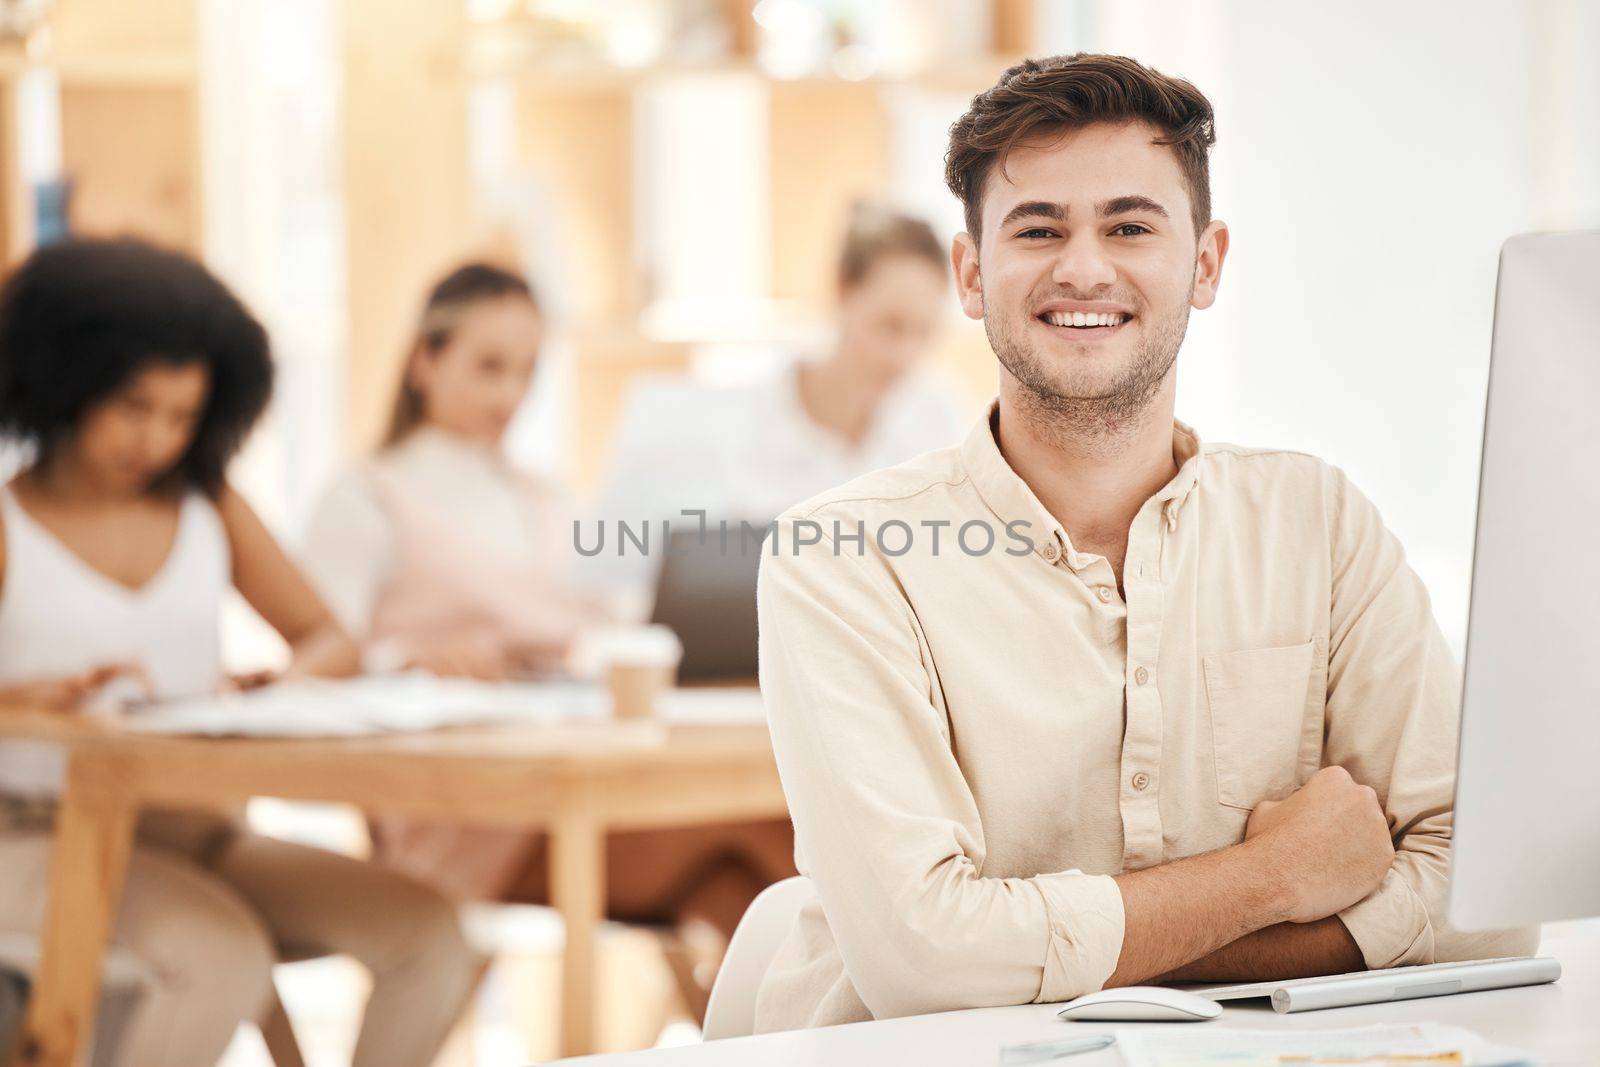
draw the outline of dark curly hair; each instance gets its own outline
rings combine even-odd
[[[1160,132],[1154,143],[1173,147],[1190,193],[1193,226],[1197,236],[1211,222],[1208,153],[1215,140],[1213,108],[1207,99],[1191,82],[1170,77],[1123,56],[1081,53],[1024,61],[1004,71],[996,85],[974,97],[968,109],[951,127],[945,172],[947,188],[964,203],[967,231],[975,243],[980,239],[982,194],[991,167],[1014,147],[1037,135],[1098,123],[1145,122]]]
[[[33,447],[35,465],[45,465],[72,434],[87,409],[113,395],[146,365],[204,363],[210,370],[210,392],[193,440],[177,464],[155,487],[168,490],[196,487],[215,498],[223,486],[227,465],[263,411],[271,395],[273,371],[266,331],[223,283],[193,259],[131,239],[74,239],[36,249],[0,287],[0,434]]]

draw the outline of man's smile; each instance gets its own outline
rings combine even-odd
[[[1035,313],[1035,319],[1055,330],[1070,331],[1073,340],[1088,340],[1104,338],[1116,333],[1133,320],[1134,315],[1124,307],[1105,302],[1057,301],[1048,304]]]

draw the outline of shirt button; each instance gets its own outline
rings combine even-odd
[[[1141,666],[1136,669],[1134,676],[1137,685],[1143,685],[1147,683],[1149,678],[1149,672],[1145,667]]]
[[[1045,559],[1050,562],[1055,562],[1059,555],[1059,550],[1055,542],[1050,541],[1045,543],[1042,549],[1042,554]]]
[[[1136,791],[1142,791],[1146,789],[1150,783],[1150,776],[1144,772],[1138,772],[1132,776],[1131,783],[1133,787]]]
[[[1112,590],[1108,587],[1102,586],[1097,588],[1097,596],[1103,602],[1109,603],[1113,597]]]

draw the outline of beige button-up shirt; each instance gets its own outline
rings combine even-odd
[[[790,509],[780,521],[762,568],[760,587],[761,676],[777,759],[795,825],[799,868],[813,879],[819,898],[804,910],[758,991],[757,1029],[772,1030],[959,1008],[1063,1000],[1100,988],[1118,963],[1125,919],[1114,875],[1237,844],[1255,804],[1288,795],[1321,766],[1338,764],[1379,793],[1398,853],[1380,888],[1340,915],[1371,967],[1527,953],[1536,939],[1527,930],[1466,936],[1443,926],[1460,681],[1421,584],[1374,508],[1336,468],[1306,454],[1202,443],[1186,425],[1174,425],[1175,477],[1140,508],[1129,530],[1123,589],[1105,558],[1080,551],[998,451],[989,413],[961,444],[861,478]]]

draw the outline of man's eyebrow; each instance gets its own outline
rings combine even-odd
[[[1106,218],[1124,214],[1142,212],[1165,218],[1170,217],[1166,209],[1158,202],[1146,196],[1134,194],[1111,198],[1097,203],[1096,208],[1099,217]],[[1066,204],[1044,201],[1027,201],[1015,205],[1001,221],[1000,227],[1004,228],[1023,218],[1040,218],[1063,222],[1067,221],[1070,212]]]
[[[1170,216],[1161,204],[1148,197],[1140,195],[1125,195],[1099,202],[1095,207],[1100,218],[1106,218],[1129,213],[1144,212],[1166,218]]]
[[[1064,204],[1041,201],[1022,202],[1012,208],[999,223],[1001,229],[1022,218],[1043,218],[1063,222],[1067,220],[1068,210]]]

